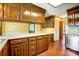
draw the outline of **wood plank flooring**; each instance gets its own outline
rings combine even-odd
[[[37,55],[38,56],[78,56],[79,54],[79,52],[76,52],[72,50],[65,48],[66,47],[62,45],[61,42],[51,42],[50,41],[48,50],[45,51]]]

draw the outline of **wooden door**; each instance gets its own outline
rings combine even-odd
[[[20,20],[23,21],[30,21],[30,14],[31,16],[30,11],[30,5],[26,4],[22,5],[24,4],[21,5],[20,3]]]
[[[3,18],[3,5],[4,4],[0,3],[0,20],[4,19]]]
[[[59,40],[61,41],[63,38],[63,21],[59,21]]]
[[[19,20],[19,5],[18,4],[10,3],[5,3],[4,6],[4,19],[15,20]]]

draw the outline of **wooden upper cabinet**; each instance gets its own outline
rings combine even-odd
[[[19,6],[20,5],[11,3],[8,3],[4,4],[4,19],[15,20],[19,20]]]
[[[74,17],[75,25],[78,25],[79,27],[79,9],[75,11],[77,12],[74,13]]]
[[[67,10],[68,18],[68,25],[78,25],[79,27],[79,6],[78,6],[71,8]]]
[[[0,21],[3,17],[3,5],[4,4],[0,3]]]
[[[30,21],[30,5],[26,4],[20,4],[20,20],[25,21]]]
[[[41,13],[40,22],[40,23],[44,23],[45,19],[45,13]]]
[[[37,9],[38,8],[36,8],[33,6],[32,5],[31,12],[31,21],[34,22],[39,22],[40,18],[40,15]]]
[[[52,16],[48,16],[47,18],[46,16],[43,27],[46,28],[54,28],[54,24],[55,20],[53,19],[56,17]]]
[[[36,6],[32,5],[34,6],[31,6],[31,20],[32,22],[43,23],[45,15],[44,17],[44,14],[46,13],[42,13],[46,11],[45,10],[41,11],[43,9]]]

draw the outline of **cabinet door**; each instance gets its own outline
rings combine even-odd
[[[36,55],[36,45],[30,45],[29,48],[29,56],[33,56]]]
[[[8,52],[9,54],[8,49],[8,44],[6,43],[2,50],[0,52],[0,56],[8,56]]]
[[[11,56],[27,56],[28,54],[28,43],[23,43],[25,44],[22,44],[11,46]]]
[[[43,23],[44,23],[45,19],[45,13],[41,12],[40,15],[40,21],[38,22]]]
[[[30,21],[30,6],[28,5],[20,5],[20,20],[23,21]]]
[[[0,56],[2,56],[2,51],[0,51]]]
[[[40,14],[38,9],[36,7],[32,6],[31,11],[31,22],[40,22],[40,18],[41,14]]]
[[[42,40],[37,40],[37,54],[38,54],[43,51],[44,47],[43,49],[43,44]]]
[[[0,3],[0,21],[3,17],[3,5],[4,4]]]
[[[9,54],[7,47],[8,49],[7,45],[8,44],[6,44],[3,49],[2,52],[3,57],[4,56],[8,56],[8,52]]]
[[[11,46],[11,54],[9,55],[14,56],[19,56],[21,51],[20,50],[20,45],[14,45],[16,46]]]
[[[49,45],[48,42],[48,38],[44,38],[42,42],[43,44],[43,50],[47,50]]]
[[[49,38],[45,37],[39,40],[37,40],[37,54],[43,51],[48,49],[48,39]]]
[[[20,48],[21,52],[21,56],[28,56],[28,43],[23,43],[25,44],[21,44],[21,50]]]
[[[11,3],[8,3],[4,4],[4,19],[15,20],[19,20],[19,6],[20,5]]]
[[[69,14],[68,17],[68,25],[74,25],[74,14],[72,13],[73,14]]]
[[[79,10],[75,12],[75,25],[79,25]]]

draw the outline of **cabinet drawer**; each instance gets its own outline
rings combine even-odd
[[[36,45],[33,45],[29,46],[29,56],[33,56],[36,55]]]
[[[28,43],[30,44],[28,45],[36,45],[36,41],[32,41]]]
[[[37,39],[41,39],[45,37],[42,36],[38,36]]]
[[[43,37],[47,38],[50,36],[46,35]]]
[[[25,39],[21,39],[22,44],[23,43],[27,43],[28,42],[28,38],[23,38]]]
[[[10,44],[13,45],[20,44],[21,42],[21,40],[17,39],[18,40],[14,39],[16,40],[10,40]]]
[[[28,41],[36,41],[36,37],[32,37],[28,39],[30,40]]]

